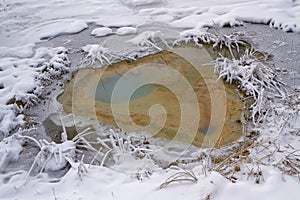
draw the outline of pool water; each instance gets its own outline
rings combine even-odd
[[[129,75],[129,78],[124,79],[120,92],[116,94],[116,96],[113,101],[112,98],[112,94],[116,84],[123,77],[119,74],[115,74],[117,75],[112,77],[105,79],[107,80],[100,80],[97,86],[95,96],[96,101],[99,101],[107,103],[123,103],[127,101],[126,96],[127,91],[131,88],[140,83],[142,76],[133,74]],[[131,97],[130,101],[138,99],[150,94],[156,87],[156,84],[148,84],[140,87],[135,91]]]
[[[158,138],[173,139],[189,143],[200,147],[223,146],[237,140],[242,134],[242,125],[240,121],[244,105],[237,93],[237,87],[225,83],[216,76],[212,65],[208,65],[213,59],[209,49],[191,46],[175,47],[172,51],[165,51],[139,59],[133,62],[124,61],[105,68],[95,69],[80,69],[71,81],[65,85],[65,92],[58,99],[66,112],[85,117],[96,119],[107,124],[119,127],[118,122],[126,125],[126,132],[147,132]],[[145,66],[145,69],[157,69],[156,74],[150,71],[140,70],[139,66]],[[197,129],[188,123],[197,120]],[[198,106],[193,107],[192,102],[195,97]],[[153,105],[160,105],[157,112],[153,109]],[[123,111],[127,109],[131,115],[125,115]],[[130,94],[130,88],[135,88],[134,92]],[[199,120],[195,114],[199,111]]]

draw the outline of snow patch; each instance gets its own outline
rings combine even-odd
[[[33,52],[33,48],[35,47],[35,44],[29,44],[25,45],[17,47],[1,47],[0,45],[0,58],[7,57],[19,57],[24,58],[32,56]]]
[[[109,35],[113,33],[112,29],[107,27],[99,27],[101,28],[97,28],[92,31],[91,34],[92,35],[97,37],[101,37]]]
[[[137,33],[137,29],[133,27],[122,27],[116,30],[118,31],[116,33],[119,35],[126,35],[133,34]]]
[[[57,36],[65,34],[71,34],[78,33],[87,28],[88,28],[88,26],[86,22],[78,20],[72,21],[74,20],[55,20],[53,21],[47,22],[33,26],[20,32],[23,37],[23,40],[27,41],[38,42],[41,40],[50,39]]]

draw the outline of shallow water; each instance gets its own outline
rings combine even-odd
[[[124,61],[103,69],[80,69],[74,77],[65,87],[65,91],[58,99],[62,104],[66,112],[90,118],[97,119],[108,124],[122,128],[129,132],[137,132],[146,131],[155,137],[178,140],[202,147],[215,146],[222,146],[237,140],[242,135],[242,125],[240,121],[243,105],[237,94],[235,86],[226,84],[216,78],[212,65],[206,65],[212,61],[211,56],[205,48],[191,47],[176,47],[171,51],[166,51],[142,58],[132,62]],[[157,69],[158,74],[148,70]],[[133,92],[129,92],[131,88],[135,88]],[[159,105],[163,107],[156,107],[152,105]],[[140,69],[140,65],[146,68]],[[197,102],[193,102],[194,96]]]
[[[115,97],[113,102],[112,100],[112,96],[114,88],[117,83],[121,78],[122,80],[122,75],[117,73],[116,74],[116,75],[112,77],[99,82],[97,86],[96,91],[95,97],[96,101],[99,101],[107,103],[122,103],[126,101],[126,94],[127,90],[138,85],[141,80],[143,76],[136,75],[134,74],[130,74],[123,82],[122,87],[119,93],[116,94],[116,99]],[[131,100],[135,100],[141,98],[142,98],[150,93],[156,88],[156,84],[148,84],[143,86],[142,86],[135,91],[131,97]]]

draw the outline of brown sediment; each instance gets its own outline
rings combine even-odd
[[[114,76],[119,76],[136,67],[145,64],[153,63],[171,67],[179,72],[191,85],[198,100],[200,117],[198,133],[192,133],[187,132],[176,138],[177,140],[186,141],[185,136],[193,134],[194,139],[191,143],[196,146],[208,146],[208,144],[202,144],[206,136],[218,146],[222,146],[235,141],[242,135],[242,125],[240,120],[243,109],[243,104],[240,100],[234,85],[225,84],[226,100],[221,97],[223,91],[222,87],[223,81],[217,81],[217,78],[213,71],[213,67],[202,66],[212,60],[206,50],[202,48],[204,62],[196,64],[189,62],[177,53],[181,51],[188,51],[195,47],[181,48],[176,52],[165,51],[139,59],[133,62],[125,61],[116,64],[104,69],[82,69],[77,73],[80,76],[66,84],[64,93],[58,99],[62,104],[65,111],[69,113],[73,112],[74,114],[90,118],[96,118],[100,121],[117,127],[113,117],[110,103],[95,100],[95,90],[100,81],[104,81]],[[178,131],[181,119],[180,103],[175,95],[167,88],[163,86],[156,86],[154,90],[149,94],[137,99],[132,100],[129,104],[130,116],[135,123],[140,126],[145,126],[149,124],[151,120],[148,113],[150,107],[154,104],[162,105],[165,109],[167,114],[167,119],[164,126],[154,137],[173,139]],[[205,134],[207,127],[211,125],[213,127],[219,125],[218,123],[222,123],[222,119],[211,120],[211,115],[222,116],[221,109],[214,110],[212,114],[212,104],[222,105],[226,108],[225,119],[225,123],[220,134],[211,133]],[[128,116],[124,116],[122,119],[125,123],[129,123]],[[214,91],[214,96],[211,98],[211,91]],[[180,91],[184,94],[185,88]],[[173,84],[181,84],[177,82]]]

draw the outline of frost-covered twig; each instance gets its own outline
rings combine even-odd
[[[104,156],[101,162],[100,166],[102,167],[104,165],[104,161],[105,162],[108,155],[112,150],[113,149],[111,149],[107,151]]]
[[[88,171],[84,163],[83,164],[84,155],[82,155],[82,157],[78,165],[77,173],[81,181],[83,180],[83,173],[87,173]]]

